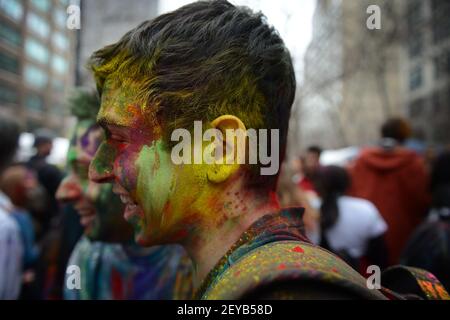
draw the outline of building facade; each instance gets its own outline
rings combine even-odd
[[[318,144],[325,148],[339,148],[351,145],[359,146],[375,143],[379,137],[379,126],[389,116],[405,114],[404,106],[404,82],[402,76],[402,46],[400,45],[401,31],[395,23],[401,15],[402,7],[400,2],[381,0],[362,0],[358,1],[338,0],[318,0],[313,20],[313,37],[305,56],[305,82],[302,91],[301,142],[305,147],[310,144]],[[382,28],[378,30],[372,30],[367,27],[367,8],[374,4],[381,8]]]
[[[76,32],[66,27],[68,0],[0,0],[0,115],[7,114],[17,119],[25,130],[31,132],[42,126],[51,129],[58,134],[63,134],[68,121],[65,100],[74,82],[74,65]]]
[[[81,87],[94,88],[94,83],[91,73],[86,67],[89,58],[93,52],[109,44],[116,42],[128,31],[135,27],[142,22],[153,18],[158,15],[158,0],[81,0],[80,4],[81,8],[81,28],[79,32],[79,45],[77,59],[77,78],[76,85]]]
[[[411,120],[418,135],[433,145],[450,145],[450,2],[446,0],[407,0],[405,5],[406,19],[408,26],[408,36],[404,59],[406,65],[404,76],[408,80],[406,92],[406,105],[407,115]]]

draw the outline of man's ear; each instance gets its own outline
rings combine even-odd
[[[240,164],[244,164],[246,158],[245,154],[246,150],[246,128],[243,122],[237,117],[233,115],[222,115],[215,119],[211,123],[211,127],[216,130],[220,131],[219,140],[215,143],[216,147],[222,147],[222,151],[218,159],[216,156],[214,164],[210,164],[207,170],[207,176],[209,181],[215,183],[220,183],[226,180],[239,170]]]

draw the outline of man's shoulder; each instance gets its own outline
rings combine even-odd
[[[332,292],[344,294],[354,297],[378,299],[384,299],[382,294],[367,289],[365,279],[342,260],[324,249],[302,241],[276,241],[261,246],[247,253],[234,263],[213,281],[203,296],[204,299],[239,299],[245,297],[255,298],[262,297],[283,297],[284,293],[289,297],[298,298],[329,297]]]
[[[102,244],[99,242],[93,242],[83,235],[78,241],[75,246],[73,250],[69,259],[70,264],[80,265],[89,260],[95,257],[100,255]]]
[[[19,228],[17,223],[13,217],[6,211],[1,208],[0,209],[0,230],[1,228],[0,234],[5,235],[11,233],[17,233],[19,232]]]

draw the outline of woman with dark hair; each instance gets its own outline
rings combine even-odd
[[[377,209],[372,203],[366,200],[345,195],[346,192],[350,185],[350,179],[349,175],[345,169],[337,166],[326,166],[321,169],[318,182],[317,189],[321,197],[320,211],[321,219],[320,226],[321,232],[320,241],[320,245],[334,252],[349,263],[356,269],[365,272],[365,264],[374,264],[382,268],[386,266],[387,256],[383,236],[387,229],[387,226]]]

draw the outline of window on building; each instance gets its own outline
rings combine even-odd
[[[2,82],[0,82],[0,103],[15,104],[19,103],[18,102],[18,93],[16,89],[14,87]]]
[[[420,65],[415,67],[410,71],[409,82],[409,86],[410,90],[414,90],[418,88],[422,85],[423,80],[422,79],[422,65],[421,67]]]
[[[440,114],[442,110],[443,105],[441,99],[442,95],[439,91],[435,91],[432,95],[431,98],[431,102],[432,104],[431,109],[433,110],[433,114],[436,115]]]
[[[15,28],[11,26],[3,21],[0,21],[0,37],[1,41],[13,46],[20,46],[22,38],[20,32]]]
[[[447,0],[432,0],[431,4],[431,8],[432,14],[431,21],[433,33],[433,38],[435,43],[440,42],[450,37],[450,2]]]
[[[23,10],[24,12],[22,1],[16,0],[0,0],[0,11],[1,11],[9,17],[16,21],[20,21],[21,20],[23,15]]]
[[[45,38],[49,35],[50,31],[50,27],[46,20],[37,15],[37,14],[30,12],[27,16],[27,25],[30,30],[44,38]]]
[[[68,68],[67,62],[64,58],[60,56],[55,54],[53,57],[52,62],[52,66],[53,70],[60,74],[63,74],[67,72],[67,68]]]
[[[52,81],[52,90],[55,92],[63,92],[65,88],[64,84],[65,83],[60,80],[55,78]]]
[[[50,0],[31,0],[31,2],[33,5],[35,7],[40,10],[44,12],[47,12],[49,9],[51,4]]]
[[[421,55],[423,47],[421,33],[417,33],[413,36],[410,36],[408,43],[408,48],[409,56],[413,58]]]
[[[53,12],[53,17],[55,24],[61,28],[65,28],[66,26],[67,15],[64,9],[60,8],[55,8],[55,10]]]
[[[53,45],[61,50],[67,50],[69,45],[69,42],[67,37],[63,34],[59,32],[56,32],[53,36]]]
[[[21,73],[20,72],[19,67],[19,62],[17,58],[4,52],[0,52],[0,69],[3,70],[17,74]]]
[[[29,57],[41,63],[45,64],[48,62],[49,58],[49,52],[47,48],[40,42],[32,38],[27,38],[25,44],[25,51],[28,57]]]
[[[27,109],[37,111],[42,111],[44,108],[44,101],[42,97],[36,93],[28,92],[25,99],[25,105]]]
[[[410,117],[414,119],[420,118],[422,114],[423,110],[424,100],[421,98],[414,100],[409,106],[409,109]]]
[[[30,64],[27,64],[24,69],[24,75],[26,83],[32,86],[37,88],[42,89],[46,87],[48,81],[48,77],[45,71],[40,68]]]
[[[20,46],[22,40],[20,32],[14,27],[13,27],[2,21],[0,21],[0,41],[7,43],[10,45],[15,46]]]
[[[423,16],[423,10],[422,1],[418,0],[412,0],[408,1],[407,12],[408,38],[408,42],[409,56],[414,57],[420,55],[422,51],[422,38]]]
[[[444,77],[450,75],[450,51],[448,51],[436,56],[433,60],[434,69],[434,73],[435,79],[439,79]]]
[[[447,140],[448,142],[448,135],[449,137],[448,131],[448,127],[444,126],[443,126],[438,123],[431,126],[432,128],[432,136],[433,140],[437,143],[446,143]]]

